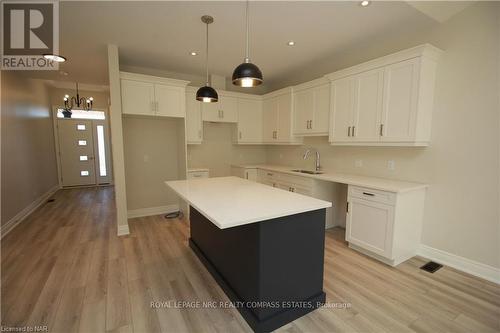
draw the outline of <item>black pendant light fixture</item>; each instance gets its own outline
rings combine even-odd
[[[201,21],[206,24],[206,83],[204,87],[199,88],[196,94],[196,99],[202,102],[209,103],[218,102],[218,95],[215,89],[211,87],[209,82],[208,59],[208,25],[214,22],[213,16],[205,15],[201,17]]]
[[[258,67],[254,64],[250,62],[249,53],[249,1],[247,0],[246,3],[246,50],[244,62],[235,68],[232,76],[232,80],[233,84],[238,86],[245,87],[254,87],[260,85],[263,81],[263,77],[262,73]]]

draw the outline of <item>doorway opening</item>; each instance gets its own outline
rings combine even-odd
[[[63,114],[64,109],[56,108],[54,120],[55,124],[56,147],[58,160],[58,167],[60,183],[62,187],[86,186],[91,186],[111,184],[112,178],[109,126],[105,111],[97,110],[86,111],[84,110],[72,110],[71,118],[65,118]]]

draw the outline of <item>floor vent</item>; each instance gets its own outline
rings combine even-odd
[[[48,199],[47,202],[47,203],[51,203],[55,201],[55,199],[51,198],[52,199]]]
[[[432,261],[429,262],[419,268],[421,269],[428,272],[433,273],[437,271],[438,270],[444,266],[442,265]]]

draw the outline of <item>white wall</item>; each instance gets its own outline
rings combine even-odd
[[[446,51],[439,64],[437,75],[431,147],[425,148],[380,148],[358,147],[330,147],[326,138],[307,138],[303,147],[269,147],[267,151],[267,163],[312,167],[314,162],[301,160],[301,156],[307,145],[321,150],[323,167],[327,170],[423,182],[431,184],[427,195],[422,243],[428,246],[495,267],[500,268],[499,165],[500,138],[499,79],[499,6],[495,3],[479,3],[472,6],[429,33],[417,34],[406,40],[384,41],[385,54],[428,41]],[[387,168],[387,160],[395,160],[396,170],[392,171]],[[363,159],[363,167],[355,168],[356,159]],[[367,44],[367,50],[380,52],[378,48]]]
[[[204,122],[203,143],[198,145],[188,145],[188,168],[209,168],[211,177],[229,176],[231,173],[231,164],[263,164],[266,160],[266,147],[261,145],[234,145],[232,141],[232,130],[237,124]]]
[[[178,197],[168,189],[164,182],[168,180],[176,180],[180,178],[180,171],[178,165],[178,153],[180,141],[178,133],[184,126],[182,119],[169,118],[123,117],[123,131],[127,206],[128,210],[134,210],[178,204]]]
[[[1,170],[2,174],[1,191],[1,222],[2,226],[53,188],[58,185],[58,181],[53,129],[50,108],[48,89],[42,81],[27,79],[18,72],[12,71],[2,71],[1,83],[2,96],[1,105]]]

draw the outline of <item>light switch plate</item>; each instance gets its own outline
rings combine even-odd
[[[395,161],[393,160],[388,160],[388,162],[387,166],[389,170],[395,170]]]

